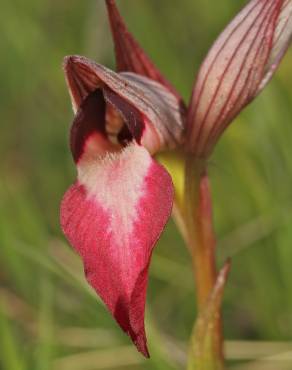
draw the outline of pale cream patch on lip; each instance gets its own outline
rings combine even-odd
[[[151,158],[146,149],[133,143],[118,152],[107,153],[104,157],[98,156],[88,159],[84,158],[77,165],[79,183],[85,187],[89,198],[95,200],[111,216],[111,236],[115,239],[115,243],[121,246],[129,244],[134,224],[138,216],[137,209],[139,201],[144,196],[144,181],[152,162]]]

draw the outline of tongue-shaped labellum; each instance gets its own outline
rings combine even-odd
[[[110,311],[124,331],[129,334],[139,350],[148,357],[144,324],[144,316],[149,263],[153,249],[171,213],[173,198],[173,187],[171,178],[165,169],[153,160],[149,152],[134,139],[124,147],[108,140],[106,117],[118,119],[111,125],[120,130],[120,114],[112,110],[106,111],[106,101],[101,90],[96,90],[83,101],[75,118],[71,132],[71,149],[76,163],[78,175],[77,182],[68,190],[63,199],[61,207],[61,223],[63,230],[69,241],[82,258],[87,280],[104,301]],[[127,119],[127,113],[122,106],[121,112]],[[137,124],[141,123],[138,119]]]
[[[61,222],[63,230],[69,241],[83,259],[86,277],[89,283],[101,297],[123,330],[129,334],[139,350],[148,357],[144,324],[144,315],[149,263],[154,246],[162,231],[171,213],[173,194],[173,188],[171,179],[166,170],[155,162],[144,148],[134,143],[117,153],[111,153],[102,158],[97,157],[88,161],[86,156],[78,164],[78,182],[70,188],[64,197],[61,208]]]

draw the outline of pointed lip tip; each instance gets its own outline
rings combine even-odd
[[[150,355],[147,349],[147,352],[143,353],[143,354],[146,359],[150,359]]]
[[[150,357],[150,354],[148,349],[146,335],[144,334],[141,336],[139,336],[134,340],[133,341],[138,351],[147,359],[151,358]]]
[[[146,343],[144,348],[144,345],[142,349],[139,345],[137,348],[140,353],[147,359],[150,359],[150,354],[147,346]]]

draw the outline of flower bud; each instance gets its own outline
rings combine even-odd
[[[200,157],[208,157],[212,151],[217,141],[225,129],[244,107],[254,99],[272,77],[291,41],[292,29],[292,0],[251,0],[247,5],[226,28],[213,45],[201,67],[194,87],[188,114],[188,122],[187,149]]]

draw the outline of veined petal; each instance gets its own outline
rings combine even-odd
[[[114,0],[106,0],[106,4],[108,12],[115,48],[117,67],[118,72],[126,71],[135,73],[147,77],[160,83],[166,87],[180,100],[182,100],[179,94],[163,76],[159,70],[155,66],[141,47],[129,31],[117,8]]]
[[[198,156],[207,157],[211,152],[219,137],[233,119],[246,105],[250,103],[271,77],[275,69],[288,46],[291,39],[292,28],[291,19],[291,12],[292,0],[251,0],[248,4],[227,27],[219,37],[208,54],[200,70],[193,92],[188,115],[188,139],[187,148]]]
[[[182,143],[184,130],[184,109],[178,99],[163,86],[156,82],[145,77],[130,73],[124,73],[118,74],[86,58],[77,56],[72,56],[65,59],[64,67],[69,88],[71,92],[72,100],[76,110],[88,95],[99,89],[103,92],[103,96],[107,103],[113,106],[121,115],[130,132],[135,140],[145,146],[149,152],[153,153],[166,148],[172,148]]]
[[[265,70],[265,75],[260,85],[257,93],[259,93],[266,85],[269,82],[280,63],[287,49],[291,43],[292,35],[292,0],[284,0],[282,6],[280,14],[277,20],[277,24],[273,39],[273,43],[271,52]]]
[[[173,197],[173,185],[170,177],[164,168],[156,163],[145,149],[137,144],[131,144],[120,152],[90,159],[85,157],[77,164],[78,172],[78,181],[68,190],[63,199],[61,207],[61,223],[63,230],[69,241],[83,259],[86,277],[88,281],[104,301],[110,311],[124,331],[130,336],[140,352],[147,357],[148,353],[144,325],[144,315],[149,263],[151,258],[152,251],[171,213]]]

